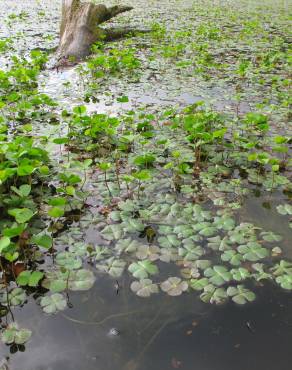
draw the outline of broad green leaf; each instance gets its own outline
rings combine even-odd
[[[142,279],[144,279],[148,277],[148,275],[154,275],[158,273],[158,267],[152,263],[148,260],[144,260],[142,261],[134,262],[129,266],[129,270],[135,278]]]
[[[228,296],[232,297],[232,300],[236,303],[242,305],[248,302],[251,302],[255,300],[256,296],[253,292],[247,289],[242,285],[237,285],[237,287],[228,287],[227,292]]]
[[[209,278],[210,283],[214,284],[215,285],[220,286],[228,282],[232,279],[232,275],[231,274],[227,269],[226,267],[217,265],[219,266],[215,266],[207,268],[204,272],[205,277]]]

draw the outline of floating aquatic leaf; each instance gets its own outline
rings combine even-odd
[[[131,285],[131,290],[141,297],[148,297],[152,294],[154,293],[158,293],[159,291],[157,284],[155,284],[149,279],[141,279],[143,280],[131,282],[133,283]]]
[[[241,267],[237,269],[233,269],[230,271],[232,275],[232,278],[236,281],[242,281],[250,277],[251,277],[251,275],[249,271],[246,269]]]
[[[193,227],[194,230],[199,232],[199,235],[207,237],[210,237],[214,235],[217,231],[216,227],[212,226],[213,225],[209,222],[200,222],[202,223],[195,224]]]
[[[45,278],[42,282],[42,286],[52,292],[61,292],[65,290],[67,286],[67,282],[69,270],[64,273],[58,270],[56,271],[48,271],[45,276]]]
[[[264,264],[260,263],[257,263],[252,265],[253,269],[257,272],[252,274],[253,278],[257,281],[265,280],[268,279],[272,279],[272,275],[270,273],[266,273],[264,270]]]
[[[198,291],[200,291],[204,289],[209,283],[209,282],[208,278],[202,278],[200,279],[191,279],[189,283],[190,287],[195,290]]]
[[[179,256],[184,258],[184,260],[189,261],[194,261],[200,258],[204,253],[202,247],[193,245],[194,246],[190,246],[180,247],[178,250],[178,252]]]
[[[194,262],[194,264],[198,269],[205,270],[212,265],[211,261],[209,260],[198,260]]]
[[[108,257],[111,253],[109,248],[104,246],[96,246],[94,251],[90,254],[95,258],[96,261],[100,261],[103,260]]]
[[[292,290],[292,275],[285,274],[276,277],[276,282],[284,289],[288,290]]]
[[[136,254],[137,258],[141,260],[147,259],[151,261],[156,261],[160,256],[160,249],[156,246],[152,246],[142,245],[138,247]]]
[[[163,235],[168,235],[172,233],[173,232],[173,228],[169,226],[165,225],[160,225],[158,229],[159,233]]]
[[[181,242],[175,235],[171,234],[169,235],[163,236],[158,238],[158,241],[161,247],[166,248],[177,247],[182,244],[181,243]]]
[[[227,292],[228,296],[232,297],[232,299],[235,303],[240,304],[244,304],[248,302],[251,302],[255,300],[256,296],[253,292],[247,289],[242,285],[237,285],[237,287],[228,287]]]
[[[120,253],[124,252],[127,253],[131,253],[136,252],[137,248],[142,245],[138,242],[139,241],[129,238],[125,239],[122,239],[117,242],[115,246],[115,250]]]
[[[178,238],[187,238],[193,235],[194,233],[194,232],[193,228],[189,225],[177,225],[173,230],[174,233],[177,234]]]
[[[218,265],[219,266],[215,266],[207,268],[204,272],[204,275],[209,278],[209,281],[213,284],[219,286],[220,286],[228,282],[232,279],[232,275],[231,274],[227,269],[226,267]]]
[[[227,299],[227,295],[226,290],[222,288],[218,288],[211,284],[205,285],[203,293],[201,293],[200,298],[204,303],[209,303],[213,304],[213,303],[217,304],[221,304],[225,302]]]
[[[210,211],[204,211],[200,205],[195,204],[193,207],[193,217],[196,222],[201,222],[205,220],[210,220],[212,217],[212,215]]]
[[[283,239],[281,235],[276,234],[270,231],[271,232],[264,232],[260,233],[260,235],[265,241],[270,242],[278,242],[282,240]]]
[[[292,215],[292,205],[288,204],[285,204],[277,206],[277,210],[279,214],[284,215]]]
[[[142,222],[139,219],[129,218],[121,224],[122,229],[123,228],[125,232],[130,232],[143,231],[145,227]]]
[[[121,212],[119,211],[112,211],[109,216],[109,217],[112,221],[117,222],[121,221]]]
[[[60,266],[68,270],[74,270],[78,269],[82,266],[82,262],[80,258],[74,254],[70,252],[61,252],[56,255],[56,263]]]
[[[109,240],[109,241],[122,239],[124,235],[124,231],[121,225],[122,224],[113,224],[105,227],[101,232],[102,237],[107,240]]]
[[[134,201],[128,199],[125,201],[119,202],[119,204],[118,205],[120,210],[130,213],[135,211],[137,208],[137,207]]]
[[[188,283],[177,277],[170,277],[165,281],[161,283],[161,289],[169,295],[172,296],[178,296],[188,289]]]
[[[178,250],[175,248],[163,248],[161,249],[160,250],[160,260],[164,262],[168,263],[172,261],[177,261],[179,258],[178,254]]]
[[[14,322],[8,325],[6,329],[2,332],[1,337],[2,342],[6,344],[11,344],[16,343],[14,344],[22,345],[26,343],[30,338],[32,333],[30,330],[23,328],[19,328],[18,323]]]
[[[227,262],[235,266],[239,266],[240,265],[242,260],[243,260],[243,256],[235,251],[233,250],[226,250],[228,251],[224,251],[224,252],[221,256],[222,261]]]
[[[8,293],[8,296],[6,291],[4,292],[2,297],[1,298],[1,303],[4,305],[15,306],[22,305],[25,301],[27,297],[25,291],[21,288],[14,288],[13,290]]]
[[[88,244],[81,242],[73,242],[69,247],[69,252],[70,252],[76,256],[83,257],[87,256],[89,254],[88,249],[89,248]]]
[[[271,269],[272,272],[274,276],[278,276],[286,274],[288,275],[292,275],[292,263],[288,261],[282,260],[272,268]]]
[[[117,278],[121,276],[123,272],[126,265],[126,262],[120,259],[116,259],[115,257],[112,257],[108,259],[102,264],[100,264],[96,265],[96,267],[99,271],[107,273],[111,276]]]
[[[153,275],[157,273],[158,273],[158,267],[152,263],[148,260],[142,260],[144,261],[140,261],[132,263],[128,268],[129,270],[135,278],[142,279],[144,279],[148,277],[148,275]]]
[[[42,297],[40,304],[44,312],[49,314],[53,314],[59,311],[63,310],[67,307],[67,303],[65,298],[62,294],[58,293],[56,293],[49,296]]]
[[[249,242],[245,245],[242,245],[237,248],[238,252],[242,254],[245,260],[255,262],[261,259],[265,258],[269,256],[269,251],[265,248],[262,247],[259,243],[255,242]]]
[[[180,272],[182,277],[185,279],[197,278],[200,277],[200,273],[197,267],[193,266],[189,266],[191,267],[182,268]]]
[[[231,249],[231,244],[228,238],[229,237],[224,237],[223,239],[218,235],[215,237],[208,238],[208,247],[212,249],[213,250],[225,251]]]
[[[91,289],[94,284],[95,280],[95,277],[92,271],[84,269],[80,269],[80,270],[70,272],[68,283],[68,288],[73,291],[85,291]]]
[[[215,217],[213,225],[218,229],[223,230],[229,231],[234,229],[235,225],[235,220],[227,216],[228,217],[224,217],[225,216],[221,217]]]

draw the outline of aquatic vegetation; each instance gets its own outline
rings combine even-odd
[[[8,39],[0,40],[0,52],[8,58],[10,65],[0,70],[0,259],[1,263],[0,300],[1,312],[9,317],[16,306],[23,306],[33,295],[45,314],[55,314],[70,308],[69,291],[81,292],[91,289],[101,275],[105,275],[119,286],[119,279],[127,277],[132,293],[142,298],[164,293],[175,298],[184,294],[195,294],[203,303],[224,304],[229,301],[241,305],[253,302],[256,298],[253,287],[270,281],[286,291],[292,292],[292,265],[286,254],[285,243],[288,237],[262,227],[243,210],[251,195],[259,193],[272,199],[275,214],[292,226],[289,199],[292,187],[289,177],[291,137],[285,128],[289,120],[289,97],[288,92],[289,46],[285,37],[286,25],[275,24],[267,17],[246,20],[243,13],[207,1],[208,5],[198,2],[192,6],[199,20],[193,28],[183,24],[180,29],[170,29],[161,23],[152,23],[152,34],[141,36],[147,46],[134,40],[126,40],[118,46],[99,43],[93,47],[93,55],[84,64],[77,66],[82,100],[65,107],[39,91],[40,74],[47,60],[47,55],[35,50],[26,55],[10,55],[15,41]],[[164,76],[166,68],[184,78],[195,78],[196,85],[209,89],[215,85],[226,91],[228,104],[219,107],[215,100],[202,98],[185,106],[146,107],[138,104],[126,105],[132,101],[125,89],[109,92],[110,99],[120,104],[117,113],[96,112],[99,96],[117,81],[151,84],[153,75]],[[31,332],[12,322],[1,326],[3,343],[22,345],[30,338]],[[90,227],[94,229],[95,242],[87,242],[85,234]],[[27,14],[9,16],[9,22],[25,20]],[[244,112],[240,105],[247,102],[249,106]],[[53,134],[44,133],[48,126]]]

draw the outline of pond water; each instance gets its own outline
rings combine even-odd
[[[250,306],[240,307],[230,303],[222,307],[205,306],[199,299],[191,295],[175,298],[160,296],[142,301],[126,288],[126,281],[121,282],[121,290],[117,296],[112,280],[99,279],[90,293],[70,295],[71,309],[55,317],[44,317],[33,301],[14,313],[18,321],[34,331],[34,336],[24,351],[11,355],[2,347],[1,354],[8,357],[9,369],[18,370],[73,370],[77,369],[98,370],[145,370],[150,368],[154,370],[182,369],[191,370],[259,369],[273,369],[290,370],[291,356],[290,346],[292,335],[291,297],[269,285],[259,289],[257,301]],[[111,335],[111,328],[116,328],[120,335]]]
[[[10,370],[169,370],[173,369],[192,370],[290,370],[292,366],[292,295],[271,282],[259,282],[251,286],[257,297],[253,303],[241,306],[229,302],[219,306],[202,303],[197,294],[184,294],[179,297],[170,297],[163,293],[156,294],[146,299],[138,297],[130,290],[131,279],[127,274],[117,279],[98,274],[94,287],[90,291],[68,293],[69,309],[55,315],[47,316],[36,302],[37,296],[32,292],[26,304],[13,310],[14,317],[20,325],[33,331],[33,336],[27,344],[17,351],[0,343],[0,357]],[[235,85],[210,82],[199,82],[191,76],[182,75],[179,69],[170,69],[171,62],[163,65],[153,63],[137,81],[108,79],[98,95],[98,102],[87,103],[88,112],[116,114],[143,106],[150,112],[156,112],[169,106],[181,108],[201,100],[208,102],[216,109],[223,112],[233,111],[235,103],[231,97],[234,93]],[[61,1],[53,0],[36,1],[0,0],[0,16],[3,20],[10,13],[28,12],[29,16],[25,22],[18,18],[12,27],[6,27],[3,22],[0,26],[0,36],[8,37],[23,32],[25,37],[19,37],[19,51],[38,47],[51,48],[57,45],[57,35]],[[238,222],[252,222],[254,225],[281,235],[284,239],[279,243],[286,258],[292,259],[291,230],[287,221],[276,210],[276,205],[290,201],[289,193],[280,191],[272,193],[263,191],[259,195],[256,187],[251,186],[251,191],[236,216]],[[199,20],[191,10],[196,1],[146,1],[127,1],[135,6],[133,13],[119,18],[113,25],[130,21],[136,27],[148,25],[149,19],[167,24],[168,28],[177,30],[197,26]],[[76,67],[61,71],[45,70],[40,77],[41,90],[57,100],[64,109],[83,102],[84,91]],[[82,231],[87,243],[100,244],[99,230],[88,224]],[[254,102],[245,98],[238,108],[240,113],[246,113],[252,109]],[[167,277],[175,267],[167,267],[158,261],[161,276]],[[44,127],[46,134],[57,135],[60,127]],[[98,207],[91,206],[87,209],[85,217],[97,213]],[[280,122],[277,130],[288,132],[291,126]],[[120,103],[115,100],[122,95],[129,96],[129,103]],[[147,43],[147,37],[138,37],[136,43]],[[142,59],[148,55],[140,50]],[[286,4],[279,3],[279,7],[285,8]],[[232,6],[239,6],[229,1]]]

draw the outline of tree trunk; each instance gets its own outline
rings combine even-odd
[[[107,21],[121,13],[131,10],[133,7],[125,6],[115,6],[107,8],[106,6],[101,4],[95,5],[92,3],[83,3],[79,0],[63,0],[62,9],[62,17],[60,31],[60,42],[57,51],[57,56],[60,62],[66,60],[77,62],[90,54],[92,44],[100,40],[106,40],[120,37],[125,34],[130,32],[130,29],[119,30],[118,32],[110,32],[97,26]]]

